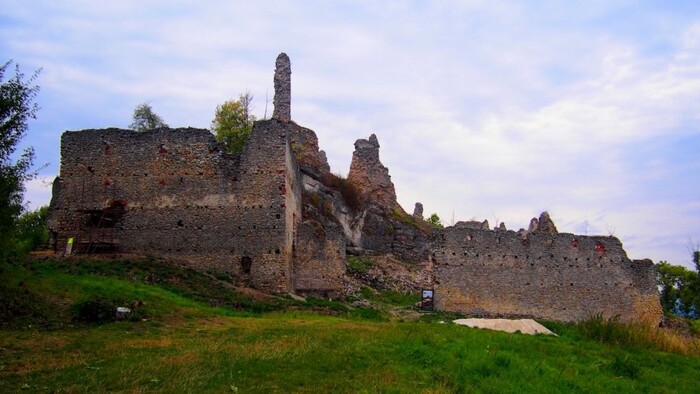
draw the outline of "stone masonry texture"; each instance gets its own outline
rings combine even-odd
[[[273,118],[285,122],[291,121],[291,66],[289,57],[285,53],[281,53],[277,58],[276,63],[276,67],[274,77],[274,86],[275,92],[273,101],[274,107],[273,114]]]
[[[433,249],[433,262],[435,269],[435,301],[437,309],[459,312],[474,316],[531,317],[565,322],[579,321],[598,315],[608,318],[617,316],[623,321],[658,325],[662,316],[654,275],[653,264],[649,261],[632,261],[628,259],[619,240],[613,237],[585,236],[539,232],[528,234],[526,238],[515,232],[450,227],[436,237]]]
[[[257,122],[249,142],[240,156],[225,154],[209,131],[193,129],[165,129],[143,132],[115,129],[64,132],[61,145],[61,171],[51,205],[50,227],[56,234],[57,248],[62,251],[69,237],[74,238],[76,252],[97,252],[103,247],[119,253],[146,253],[184,259],[200,269],[222,271],[248,281],[255,287],[276,292],[291,291],[293,226],[286,226],[288,215],[299,217],[300,205],[287,192],[299,187],[287,174],[295,174],[286,158],[291,156],[283,129],[277,121]]]
[[[365,200],[388,209],[397,209],[404,213],[403,210],[397,202],[395,189],[387,168],[381,162],[379,158],[379,141],[374,133],[367,139],[358,139],[355,143],[355,150],[352,157],[351,165],[348,176],[348,180],[357,187]]]

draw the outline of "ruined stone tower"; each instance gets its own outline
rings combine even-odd
[[[274,87],[275,91],[274,98],[274,104],[273,119],[279,120],[285,122],[289,122],[291,119],[291,68],[289,57],[284,53],[280,53],[276,60],[276,66],[274,78]]]
[[[381,162],[379,158],[379,143],[375,134],[371,134],[369,139],[358,139],[355,143],[355,147],[348,176],[348,180],[358,188],[363,198],[381,206],[393,209],[403,210],[397,202],[395,189],[387,168]]]

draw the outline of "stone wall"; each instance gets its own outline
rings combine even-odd
[[[619,240],[613,237],[589,236],[535,232],[526,236],[510,231],[449,227],[436,236],[433,248],[433,260],[435,272],[435,307],[440,310],[461,312],[470,315],[517,317],[532,317],[565,322],[578,321],[600,314],[607,318],[619,316],[621,320],[656,325],[660,322],[662,315],[651,261],[632,261],[628,259]]]
[[[357,188],[366,203],[377,205],[388,211],[397,210],[404,214],[403,208],[397,203],[395,189],[387,168],[381,162],[379,158],[379,143],[376,135],[372,134],[368,139],[359,139],[354,143],[355,148],[352,159],[350,168],[347,179]]]
[[[55,233],[57,250],[64,251],[68,237],[75,238],[75,252],[108,252],[149,254],[184,259],[197,268],[229,273],[241,280],[261,289],[277,292],[286,292],[292,289],[292,256],[295,220],[288,221],[286,217],[300,218],[300,192],[298,175],[284,129],[277,120],[256,123],[249,142],[240,156],[225,155],[209,130],[189,129],[162,129],[144,132],[116,129],[65,132],[61,140],[61,168],[51,204],[50,228]]]
[[[273,114],[273,118],[280,121],[287,122],[291,120],[291,65],[289,57],[284,53],[280,53],[276,60],[276,67],[273,82],[274,80],[274,88],[275,92],[273,100],[274,107]]]
[[[343,279],[346,269],[346,240],[342,230],[339,226],[324,226],[318,221],[311,219],[306,219],[298,228],[298,243],[294,268],[294,287],[297,292],[303,294],[313,294],[324,297],[334,297],[341,296],[343,292]]]

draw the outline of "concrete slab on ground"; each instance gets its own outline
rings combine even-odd
[[[513,320],[507,319],[487,319],[471,318],[469,319],[458,319],[453,321],[453,323],[467,326],[473,328],[480,328],[507,332],[509,333],[520,332],[524,334],[534,335],[538,334],[551,335],[557,336],[545,327],[531,319],[517,319]]]

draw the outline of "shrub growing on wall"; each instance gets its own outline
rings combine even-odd
[[[250,114],[250,109],[253,97],[250,93],[246,93],[239,96],[239,99],[227,101],[222,104],[217,106],[215,113],[215,117],[212,123],[212,128],[218,141],[224,144],[226,151],[230,153],[237,153],[241,151],[248,140],[251,134],[255,117]]]

